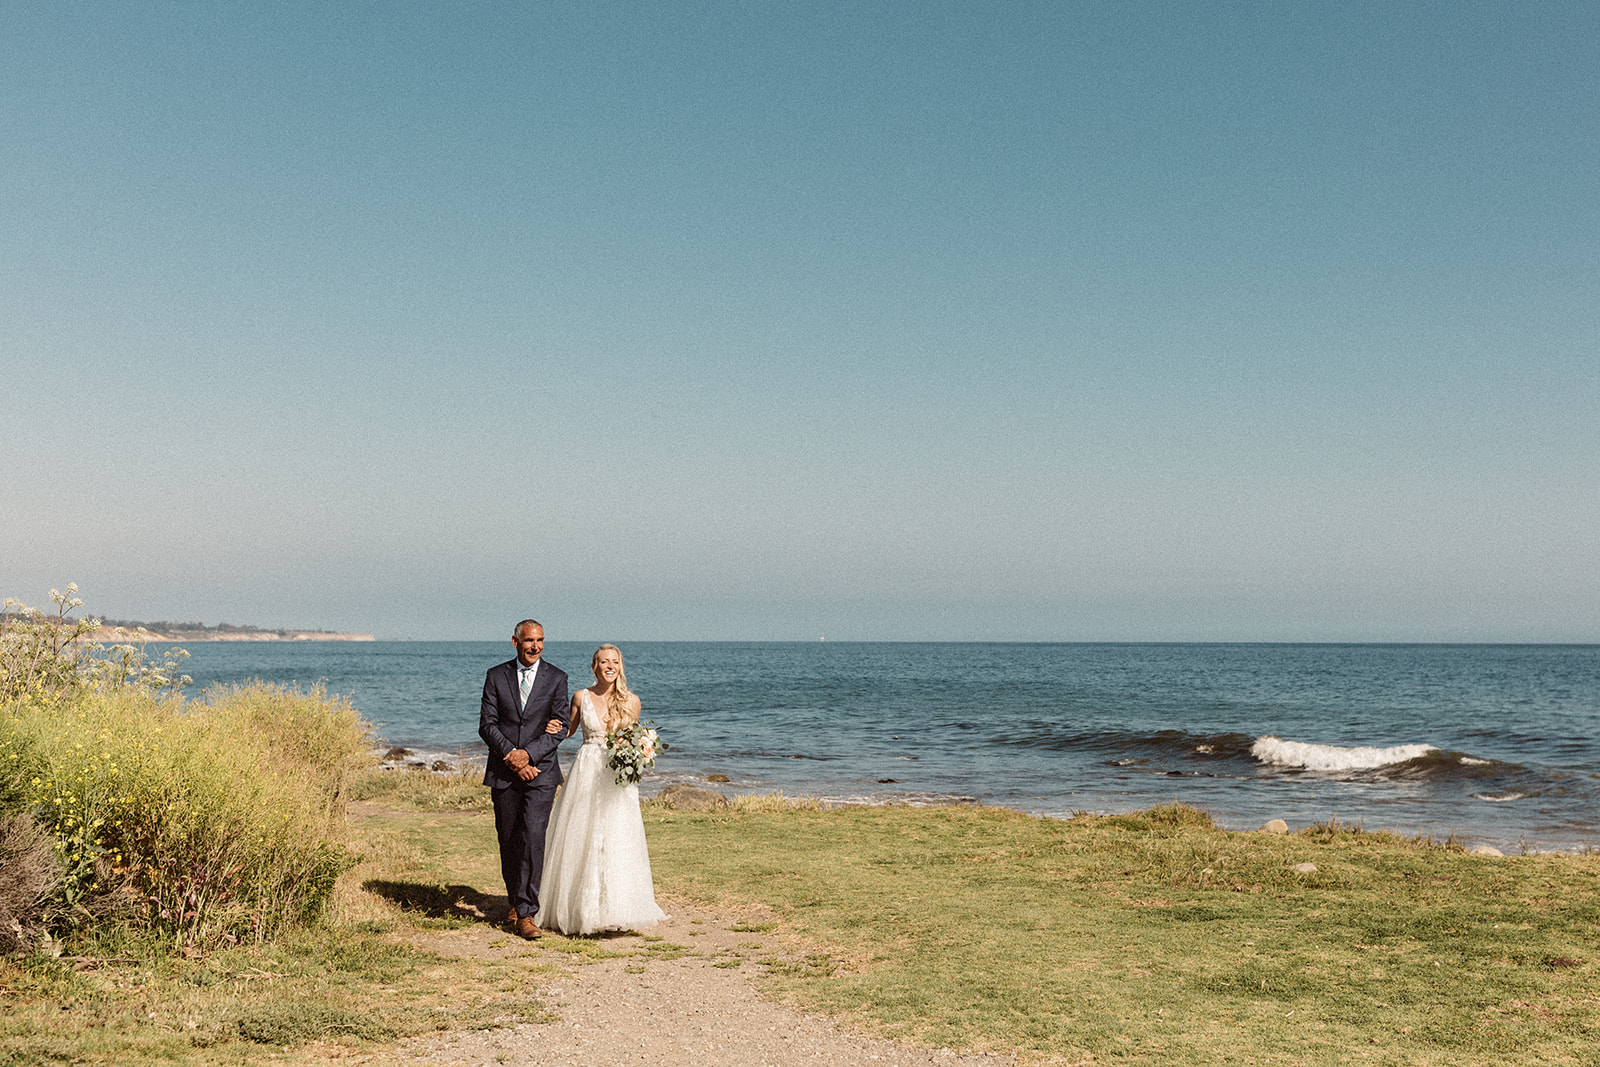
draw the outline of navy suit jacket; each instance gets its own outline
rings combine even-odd
[[[479,734],[489,749],[483,784],[495,788],[526,784],[526,788],[553,789],[563,780],[556,752],[571,725],[567,674],[541,658],[526,705],[521,704],[517,671],[518,663],[515,659],[488,669],[483,690]],[[525,784],[503,760],[514,749],[526,750],[531,765],[540,771],[534,780]],[[560,734],[546,734],[546,724],[554,717],[564,726]]]

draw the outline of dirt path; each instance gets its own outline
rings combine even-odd
[[[932,1064],[995,1067],[1015,1063],[1010,1055],[958,1054],[945,1050],[914,1049],[848,1032],[821,1018],[803,1015],[757,998],[750,977],[762,967],[756,960],[785,956],[784,949],[771,934],[736,929],[737,919],[663,899],[673,918],[649,933],[657,942],[634,936],[607,938],[593,947],[636,955],[594,960],[560,951],[554,938],[533,947],[542,961],[560,966],[564,974],[538,988],[538,996],[560,1020],[505,1029],[460,1032],[412,1041],[399,1050],[402,1061],[457,1067],[549,1067],[657,1064],[667,1067],[755,1067],[800,1064],[894,1067]],[[487,926],[417,937],[415,944],[446,955],[492,958],[529,951],[532,947]],[[688,955],[670,946],[685,946]]]

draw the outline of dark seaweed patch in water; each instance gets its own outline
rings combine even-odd
[[[1491,760],[1483,760],[1466,753],[1436,749],[1413,759],[1368,769],[1345,772],[1351,780],[1389,779],[1394,780],[1429,779],[1445,779],[1470,781],[1503,779],[1528,773],[1527,768],[1517,764]]]
[[[1121,730],[1079,731],[1066,732],[1051,723],[1034,721],[1023,724],[995,740],[996,744],[1060,751],[1081,752],[1101,752],[1117,757],[1142,759],[1181,758],[1210,760],[1249,759],[1249,751],[1256,738],[1244,733],[1200,733],[1178,730],[1147,732]]]

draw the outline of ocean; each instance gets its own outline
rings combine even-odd
[[[1177,801],[1205,808],[1227,829],[1252,829],[1275,817],[1296,827],[1329,820],[1516,851],[1600,848],[1600,646],[1261,644],[640,643],[623,645],[629,682],[671,746],[641,788],[647,796],[673,782],[726,777],[722,792],[782,792],[840,802],[983,803],[1059,818],[1080,811],[1116,813]],[[349,697],[387,745],[410,747],[415,761],[482,762],[476,726],[484,670],[512,656],[507,642],[201,643],[188,646],[194,689],[252,679],[325,688]],[[593,643],[549,642],[544,656],[585,686]]]

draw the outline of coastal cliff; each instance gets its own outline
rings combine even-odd
[[[107,644],[134,642],[179,642],[188,643],[213,642],[348,641],[375,641],[375,636],[369,633],[347,633],[310,630],[264,630],[251,627],[177,628],[135,623],[108,623],[91,632],[88,639],[98,643]]]

